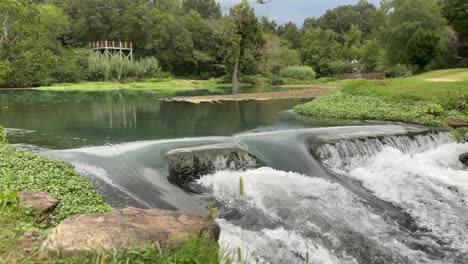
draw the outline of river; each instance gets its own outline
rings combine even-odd
[[[107,202],[118,208],[130,206],[188,211],[205,214],[207,202],[213,202],[218,207],[217,220],[222,229],[220,244],[230,248],[242,247],[248,261],[252,263],[303,263],[308,256],[311,263],[468,263],[468,173],[458,160],[458,155],[468,151],[468,144],[456,144],[448,133],[424,127],[378,122],[315,119],[296,115],[289,109],[304,100],[286,100],[193,104],[160,101],[157,94],[115,91],[103,93],[47,93],[38,97],[36,92],[12,92],[1,95],[0,124],[5,125],[11,143],[72,163],[80,174],[91,180]],[[180,173],[172,169],[182,152],[205,171],[181,185],[167,176]],[[239,196],[239,177],[244,181],[244,197]]]

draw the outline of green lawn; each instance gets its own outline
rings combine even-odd
[[[355,80],[337,81],[342,87],[341,91],[317,99],[305,104],[296,107],[295,111],[301,114],[319,117],[341,118],[373,120],[396,121],[436,126],[446,126],[446,121],[455,119],[468,121],[467,105],[468,101],[468,69],[452,69],[430,72],[407,78],[371,81],[365,80]],[[443,80],[439,82],[430,81],[426,79],[450,79],[455,78],[461,81],[447,82]]]

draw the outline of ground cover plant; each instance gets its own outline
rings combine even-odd
[[[339,81],[343,88],[341,91],[319,98],[305,104],[296,106],[294,110],[301,114],[318,117],[329,118],[394,121],[441,127],[447,127],[446,121],[453,120],[468,120],[468,114],[466,109],[468,88],[468,69],[459,69],[441,72],[437,71],[420,76],[379,81],[357,80]],[[451,76],[455,75],[460,78],[455,82],[435,82],[428,80],[433,76],[443,77],[447,75]]]

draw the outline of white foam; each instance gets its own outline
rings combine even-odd
[[[350,260],[351,251],[347,253],[346,249],[354,250],[356,244],[360,244],[364,251],[369,251],[369,247],[393,256],[397,259],[406,259],[425,260],[426,256],[421,252],[412,250],[396,239],[400,232],[395,223],[387,223],[378,215],[373,212],[353,194],[338,184],[332,183],[324,179],[305,176],[297,173],[279,171],[269,168],[262,168],[243,172],[222,171],[204,177],[197,182],[211,190],[214,197],[228,207],[233,208],[242,208],[247,218],[251,217],[268,223],[259,223],[255,226],[249,226],[246,230],[260,229],[260,232],[248,231],[250,238],[245,242],[251,254],[261,263],[266,259],[271,263],[285,263],[281,261],[281,255],[296,256],[287,263],[304,263],[298,255],[308,253],[321,255],[317,259],[332,260],[324,263],[335,263],[334,260],[338,260],[342,263]],[[232,226],[222,225],[223,242],[230,243],[239,239],[239,231],[231,230]],[[241,200],[239,196],[239,176],[243,176],[245,197]],[[270,229],[265,229],[265,225],[275,227]],[[267,220],[260,220],[262,214]]]
[[[368,159],[367,164],[354,166],[349,172],[350,176],[362,182],[363,186],[370,190],[379,198],[390,202],[402,208],[407,212],[417,221],[418,225],[430,229],[431,233],[454,249],[468,252],[468,228],[467,224],[468,214],[468,171],[464,170],[457,157],[461,154],[468,151],[468,144],[460,144],[452,143],[440,146],[435,149],[417,154],[405,154],[399,150],[388,147],[374,157]]]
[[[281,227],[276,229],[263,229],[260,231],[247,231],[224,220],[218,218],[217,222],[220,226],[222,230],[219,242],[222,248],[228,248],[228,255],[234,255],[233,259],[237,259],[237,251],[232,249],[241,248],[243,260],[249,263],[304,263],[307,254],[310,263],[325,264],[358,263],[353,257],[347,257],[340,259],[328,250],[320,245],[315,241],[303,237],[299,234],[293,231],[288,231]]]

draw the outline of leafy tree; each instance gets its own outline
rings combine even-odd
[[[408,42],[404,50],[404,55],[406,63],[410,65],[417,65],[422,71],[431,61],[437,55],[440,41],[439,37],[432,32],[426,30],[420,29],[416,31]]]
[[[182,5],[184,12],[188,13],[191,9],[199,13],[203,18],[208,19],[220,19],[222,15],[221,8],[220,4],[215,2],[215,0],[183,0],[183,4]]]
[[[380,42],[376,38],[365,40],[362,50],[362,54],[361,63],[365,72],[380,72],[385,71],[385,62],[386,64],[385,56],[385,52]]]
[[[323,30],[319,28],[314,29],[309,29],[305,30],[303,39],[301,44],[300,53],[301,59],[304,64],[313,68],[319,76],[328,76],[335,73],[330,64],[334,61],[336,61],[340,54],[341,46],[338,40],[339,34],[331,30]]]
[[[302,31],[297,27],[295,23],[291,22],[290,22],[278,27],[277,31],[279,35],[283,37],[286,41],[287,39],[290,48],[297,49],[301,46],[300,45],[303,35],[302,36]]]
[[[375,10],[375,6],[371,4],[366,0],[361,0],[355,5],[346,5],[340,6],[334,9],[327,10],[325,14],[312,24],[316,24],[323,29],[330,29],[338,33],[343,34],[351,29],[352,25],[356,26],[362,31],[364,36],[367,36],[371,31],[371,20],[370,22],[371,15]],[[306,20],[309,25],[314,20]]]
[[[262,52],[263,54],[263,62],[261,68],[263,73],[269,74],[270,72],[277,73],[282,69],[292,65],[296,65],[300,64],[300,58],[297,50],[291,49],[284,44],[279,36],[273,33],[265,33],[264,36],[266,42]]]
[[[241,3],[231,8],[229,16],[227,16],[224,22],[224,30],[225,62],[232,67],[232,81],[233,93],[238,93],[238,79],[240,71],[241,59],[259,55],[259,49],[264,45],[263,32],[260,24],[255,14],[253,9],[249,4],[247,0],[242,0]]]
[[[260,20],[261,25],[264,32],[270,32],[275,33],[277,29],[277,25],[278,26],[275,20],[270,21],[267,16],[263,16]]]
[[[8,74],[8,78],[0,78],[1,81],[0,86],[16,87],[35,86],[43,84],[48,84],[52,65],[58,60],[57,53],[59,46],[55,39],[67,29],[67,20],[61,10],[50,4],[39,4],[32,1],[24,0],[17,1],[0,1],[0,21],[3,21],[3,32],[0,44],[0,60],[1,64],[0,68],[3,72],[0,76]]]
[[[362,56],[362,33],[360,29],[356,26],[354,24],[349,31],[344,35],[344,43],[342,52],[344,57],[348,59],[350,61],[356,60],[360,60]]]
[[[468,2],[465,0],[439,0],[444,17],[447,19],[449,24],[453,26],[454,30],[458,33],[461,39],[468,42]]]
[[[219,65],[221,64],[223,59],[221,55],[222,47],[220,31],[218,24],[209,20],[205,20],[198,12],[192,10],[187,15],[183,16],[181,20],[182,24],[189,32],[193,45],[191,57],[192,58],[184,62],[185,66],[184,72],[188,74],[199,75],[202,77],[218,76],[225,71],[220,71]]]
[[[383,31],[381,41],[386,47],[389,62],[393,65],[397,63],[405,63],[405,48],[410,40],[418,30],[422,28],[440,40],[447,30],[446,20],[442,16],[441,10],[436,0],[393,0],[383,5],[385,16],[384,26],[385,30]]]

